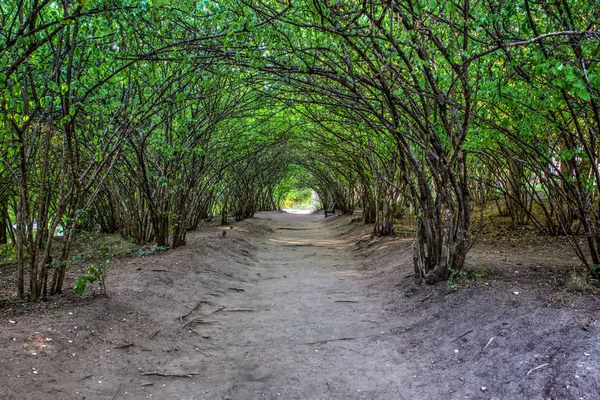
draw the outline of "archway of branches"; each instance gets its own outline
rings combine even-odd
[[[32,299],[61,291],[74,237],[85,230],[115,231],[139,244],[149,243],[172,248],[185,245],[187,232],[206,220],[218,218],[224,223],[251,217],[256,211],[277,209],[305,201],[309,189],[318,193],[321,208],[347,214],[358,210],[375,235],[393,235],[395,221],[408,215],[413,217],[415,234],[414,266],[417,281],[431,283],[448,278],[450,268],[461,269],[489,204],[496,204],[516,225],[531,224],[539,233],[568,236],[579,259],[595,275],[600,264],[599,189],[600,80],[598,15],[592,2],[566,1],[549,5],[527,2],[517,7],[509,2],[491,10],[487,3],[422,1],[255,2],[251,1],[188,2],[60,1],[4,1],[0,18],[4,41],[0,48],[0,150],[0,242],[11,244],[18,267],[18,297],[30,293]]]

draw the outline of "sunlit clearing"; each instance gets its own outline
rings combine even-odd
[[[283,208],[282,210],[290,214],[304,214],[304,215],[313,213],[315,209],[316,208],[299,209]]]

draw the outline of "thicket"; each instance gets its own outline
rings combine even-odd
[[[0,241],[14,247],[17,266],[17,296],[33,300],[62,291],[74,237],[81,231],[117,232],[135,242],[173,248],[185,244],[186,234],[203,220],[219,216],[223,224],[252,216],[257,211],[281,208],[288,192],[311,188],[318,192],[323,208],[351,214],[358,206],[366,223],[373,223],[375,235],[393,234],[394,220],[410,214],[416,226],[414,264],[417,281],[432,283],[447,278],[450,270],[460,270],[474,240],[473,211],[497,201],[515,225],[530,224],[544,235],[568,235],[581,262],[595,274],[600,261],[599,133],[600,129],[600,15],[598,2],[577,0],[461,1],[430,0],[388,1],[239,1],[5,0],[0,6]]]

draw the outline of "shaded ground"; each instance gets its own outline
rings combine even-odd
[[[112,266],[107,282],[110,298],[65,296],[61,301],[45,303],[21,315],[19,307],[2,310],[7,317],[0,320],[0,398],[57,399],[458,399],[595,399],[600,397],[600,336],[598,296],[565,291],[568,268],[575,263],[563,245],[551,241],[547,245],[514,243],[505,238],[484,237],[468,261],[469,276],[446,285],[415,287],[412,280],[411,239],[371,239],[365,226],[347,217],[324,219],[322,215],[294,215],[275,213],[263,213],[228,230],[210,226],[191,234],[185,248],[136,259],[123,259]]]

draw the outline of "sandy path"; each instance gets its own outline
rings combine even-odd
[[[355,276],[360,274],[354,269],[348,243],[336,239],[321,216],[270,213],[257,216],[272,219],[270,225],[274,231],[258,243],[257,264],[251,271],[259,277],[257,284],[243,292],[230,296],[228,307],[244,307],[257,311],[225,314],[219,318],[223,325],[212,329],[220,331],[220,337],[212,346],[219,349],[210,362],[208,377],[198,376],[195,393],[180,393],[182,398],[231,399],[364,399],[401,398],[401,382],[395,378],[396,367],[389,355],[389,350],[378,343],[377,336],[392,326],[378,310],[378,304]]]

